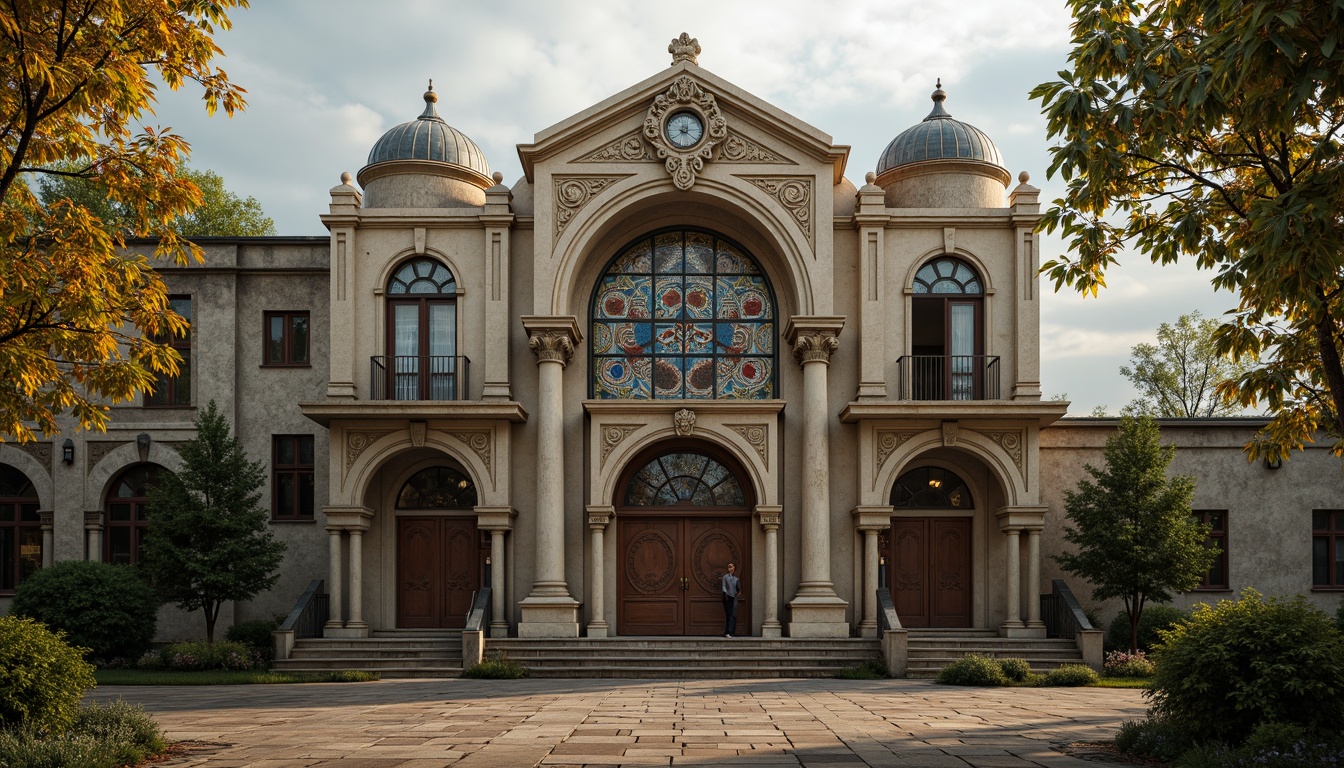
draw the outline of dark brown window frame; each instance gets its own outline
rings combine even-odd
[[[24,540],[23,531],[38,532],[36,537],[39,548],[38,568],[40,568],[42,551],[41,519],[38,514],[39,500],[34,489],[33,496],[0,496],[0,506],[11,507],[13,515],[11,520],[0,520],[0,529],[13,530],[13,535],[8,547],[13,548],[9,554],[11,562],[9,571],[4,578],[0,578],[0,595],[12,595],[16,589],[23,581],[21,548]],[[9,469],[23,476],[22,471],[10,466]],[[32,490],[32,484],[28,483],[27,488]],[[7,588],[3,586],[7,582],[11,585]],[[24,519],[26,515],[30,515],[29,519]]]
[[[1204,510],[1192,510],[1193,517],[1201,524],[1210,524],[1209,516],[1217,514],[1222,516],[1222,528],[1212,528],[1205,541],[1206,545],[1211,544],[1217,545],[1222,552],[1220,559],[1201,578],[1201,583],[1194,591],[1230,591],[1230,552],[1228,540],[1229,514],[1227,509],[1206,509]],[[1218,570],[1218,574],[1213,573]]]
[[[272,491],[271,518],[272,522],[314,522],[315,515],[315,437],[310,434],[272,434],[272,468],[271,487]],[[280,479],[283,475],[292,477],[292,514],[285,515],[280,513]],[[305,475],[314,484],[313,502],[305,512],[303,508],[301,488]],[[295,462],[290,464],[280,464],[280,451],[281,441],[294,440],[293,453]],[[305,439],[310,443],[310,453],[314,458],[312,463],[302,463],[302,443]]]
[[[148,467],[153,477],[146,482],[145,489],[157,478],[157,474],[167,471],[157,465],[134,464],[124,468],[118,473],[109,487],[107,495],[104,499],[104,523],[101,538],[102,551],[101,556],[103,562],[112,563],[113,530],[129,529],[129,560],[125,565],[137,565],[140,559],[141,548],[149,527],[148,495],[123,497],[114,495],[123,482],[125,477],[132,472]],[[122,521],[113,520],[111,507],[115,504],[124,504],[128,506],[128,520]]]
[[[1339,541],[1344,541],[1344,525],[1335,525],[1336,519],[1344,516],[1344,509],[1313,509],[1312,536],[1312,590],[1331,591],[1344,590],[1344,570],[1336,567],[1337,563],[1334,555]],[[1325,561],[1327,578],[1325,583],[1317,581],[1316,576],[1315,546],[1318,540],[1325,540]],[[1318,513],[1325,513],[1326,528],[1318,528],[1314,519]]]
[[[312,327],[310,310],[268,310],[263,313],[263,325],[262,346],[263,356],[261,367],[270,368],[311,368],[311,337]],[[308,333],[305,339],[304,352],[306,359],[302,361],[291,360],[292,345],[293,319],[303,317],[308,323]],[[270,356],[270,344],[271,340],[270,329],[273,318],[282,318],[282,350],[284,359],[280,361],[272,360]]]
[[[146,392],[143,396],[143,408],[184,408],[191,407],[192,392],[191,379],[192,364],[191,356],[194,339],[194,327],[189,327],[184,336],[169,335],[156,337],[156,341],[168,344],[177,351],[183,360],[177,376],[168,376],[156,374],[157,383],[153,394]],[[186,301],[188,305],[187,321],[192,324],[195,313],[193,296],[186,294],[174,294],[168,296],[169,303],[177,301]],[[178,383],[185,376],[187,383],[187,402],[178,402]]]

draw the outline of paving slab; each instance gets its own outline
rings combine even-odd
[[[944,687],[930,681],[758,680],[724,681],[560,680],[481,681],[461,679],[405,680],[354,683],[199,687],[109,686],[94,690],[88,698],[100,701],[122,699],[145,706],[172,740],[209,742],[159,765],[165,768],[226,768],[250,766],[273,768],[519,768],[620,765],[810,767],[1037,768],[1093,765],[1052,749],[1063,742],[1109,740],[1123,721],[1141,718],[1146,706],[1141,691],[1120,689],[993,689]]]

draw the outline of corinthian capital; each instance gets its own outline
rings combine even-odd
[[[548,317],[542,316],[526,316],[521,319],[529,337],[529,347],[537,357],[538,362],[555,361],[566,366],[572,357],[575,347],[582,337],[575,318],[571,316]]]
[[[801,364],[816,361],[829,363],[830,357],[839,347],[838,335],[844,324],[844,317],[796,316],[790,319],[785,330],[785,338],[791,346],[796,360]]]

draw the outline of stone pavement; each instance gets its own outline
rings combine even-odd
[[[1140,690],[959,688],[918,680],[865,681],[823,680],[718,680],[714,681],[552,680],[492,681],[439,679],[382,681],[372,683],[181,687],[110,686],[94,689],[89,698],[138,702],[154,715],[171,739],[208,742],[161,766],[300,768],[438,768],[610,766],[749,766],[753,768],[916,766],[931,768],[1026,768],[1033,766],[1095,768],[1099,765],[1064,755],[1051,746],[1067,742],[1111,739],[1122,721],[1139,718],[1145,709]]]

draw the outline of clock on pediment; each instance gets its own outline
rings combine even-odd
[[[672,83],[666,90],[655,97],[646,115],[642,135],[653,147],[658,158],[663,161],[677,188],[685,191],[692,187],[706,160],[711,158],[714,147],[727,137],[727,122],[718,107],[715,97],[688,75],[684,75]]]
[[[698,114],[690,111],[679,111],[668,118],[664,128],[664,134],[669,142],[680,149],[688,149],[696,145],[704,136],[704,125]]]

